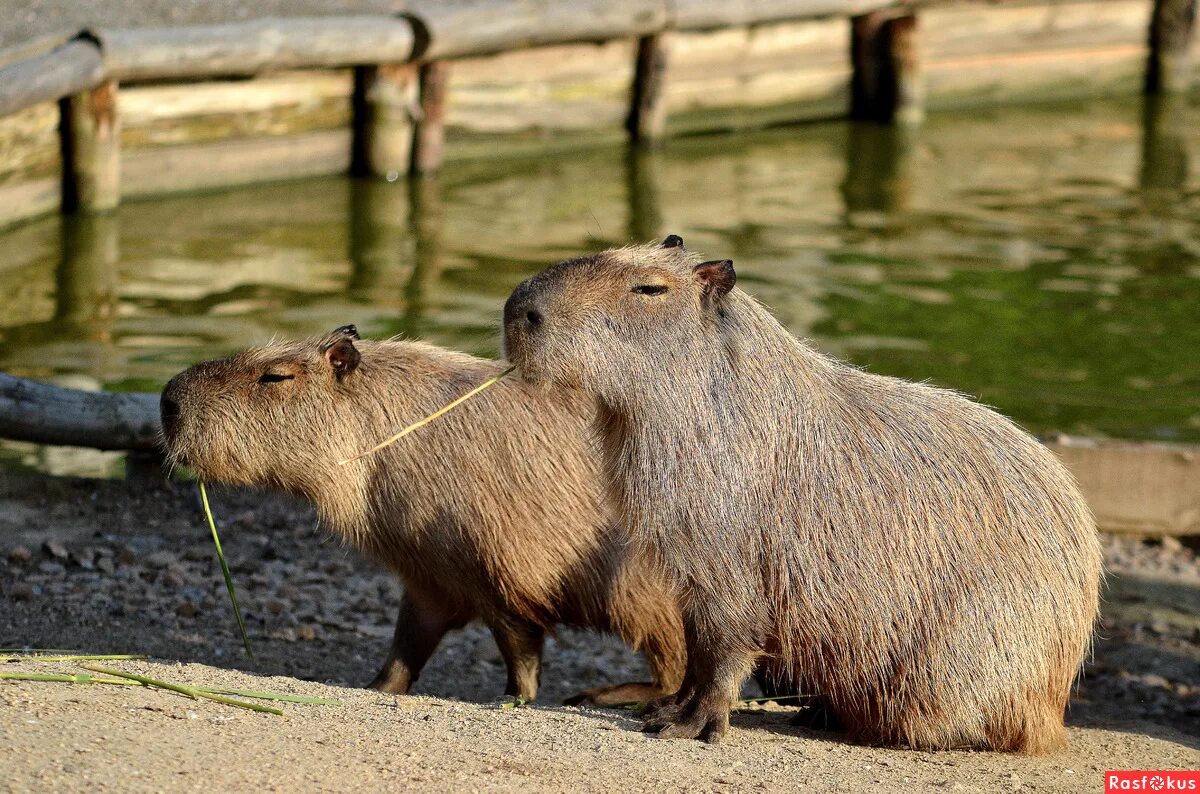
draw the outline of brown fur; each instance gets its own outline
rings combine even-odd
[[[825,696],[840,723],[861,740],[926,749],[969,747],[1038,753],[1064,744],[1063,716],[1072,682],[1089,647],[1097,609],[1102,557],[1093,520],[1070,475],[1054,456],[1009,420],[953,392],[863,372],[822,354],[790,335],[766,310],[734,285],[732,262],[698,263],[675,237],[660,245],[614,250],[562,263],[520,285],[505,306],[506,346],[527,380],[579,387],[595,398],[613,494],[633,535],[682,587],[689,665],[678,696],[658,702],[646,726],[665,735],[718,739],[725,730],[731,695],[757,658]]]
[[[597,454],[587,444],[591,405],[577,395],[543,393],[511,378],[372,457],[342,467],[336,464],[439,408],[500,371],[502,365],[420,343],[356,341],[352,327],[321,339],[275,344],[195,366],[174,378],[163,392],[164,433],[169,455],[207,480],[282,489],[310,499],[329,528],[399,574],[405,585],[392,655],[372,686],[391,692],[406,692],[446,631],[478,618],[491,628],[508,666],[507,693],[531,699],[536,693],[543,635],[561,624],[613,632],[647,656],[655,682],[589,690],[572,701],[604,703],[636,701],[675,690],[683,671],[683,639],[678,609],[664,578],[627,558],[624,538],[603,499]]]

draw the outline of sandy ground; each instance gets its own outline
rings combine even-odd
[[[474,790],[641,790],[1100,791],[1106,768],[1200,768],[1200,563],[1189,545],[1106,539],[1112,576],[1098,648],[1069,714],[1070,747],[1048,759],[965,752],[927,753],[857,746],[839,735],[793,726],[794,708],[750,707],[736,714],[727,740],[718,747],[646,737],[628,711],[563,708],[554,704],[580,688],[642,676],[641,661],[612,640],[568,631],[549,642],[538,704],[506,709],[497,701],[505,678],[500,657],[486,632],[473,626],[448,638],[409,698],[359,690],[384,659],[399,589],[392,578],[320,533],[309,510],[282,498],[216,489],[213,500],[257,655],[251,662],[242,653],[193,488],[0,473],[0,645],[148,653],[153,661],[114,663],[125,669],[179,682],[303,693],[339,699],[338,706],[285,705],[286,717],[256,714],[163,692],[117,687],[0,681],[0,790]],[[72,665],[14,662],[0,670],[76,670]]]

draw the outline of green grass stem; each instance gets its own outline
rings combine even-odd
[[[201,698],[207,699],[227,705],[260,712],[284,716],[284,712],[280,709],[260,704],[241,701],[215,694],[190,686],[169,682],[125,672],[88,663],[81,666],[91,671],[117,677],[124,678],[149,686],[176,692],[194,699]]]
[[[249,658],[253,659],[254,657],[246,630],[244,621],[238,605],[231,573],[222,549],[207,495],[204,481],[198,481],[203,507],[215,546],[228,593],[246,652]]]

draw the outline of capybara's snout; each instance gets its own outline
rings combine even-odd
[[[536,367],[531,355],[536,347],[538,338],[546,324],[546,312],[540,291],[532,279],[528,279],[517,286],[506,302],[504,309],[504,349],[509,360],[519,368],[526,379],[531,378]]]
[[[506,336],[514,332],[528,331],[536,329],[543,325],[545,317],[539,299],[539,291],[532,279],[528,279],[517,286],[506,302],[504,310],[504,323]]]
[[[177,375],[168,382],[160,397],[160,417],[164,438],[169,448],[173,444],[178,434],[181,411],[182,394],[185,388],[184,382],[188,373],[184,372]]]

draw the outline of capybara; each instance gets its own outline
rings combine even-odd
[[[732,261],[699,261],[674,234],[658,245],[616,249],[563,262],[520,284],[505,306],[506,351],[528,381],[579,388],[593,397],[612,491],[631,534],[681,587],[688,663],[681,691],[652,705],[644,728],[663,735],[718,740],[726,729],[732,694],[757,658],[826,698],[834,716],[856,739],[923,749],[972,747],[1039,754],[1064,744],[1063,714],[1074,678],[1090,646],[1101,578],[1101,553],[1094,522],[1070,474],[1047,450],[1006,418],[952,391],[866,373],[821,353],[789,334],[768,311],[736,286]]]
[[[281,489],[305,497],[315,506],[324,525],[399,574],[405,586],[391,655],[371,686],[394,694],[408,691],[446,632],[477,618],[489,627],[507,665],[506,694],[533,699],[538,685],[544,634],[562,624],[615,633],[647,657],[654,682],[587,690],[569,701],[602,704],[644,700],[676,690],[684,670],[684,643],[679,608],[665,577],[627,555],[627,535],[618,527],[604,497],[599,455],[589,437],[591,403],[579,395],[545,393],[511,378],[373,456],[343,466],[337,465],[410,423],[419,420],[502,370],[500,364],[413,341],[361,341],[351,325],[322,338],[273,344],[194,366],[170,380],[161,397],[163,433],[169,460],[187,465],[204,480]]]

